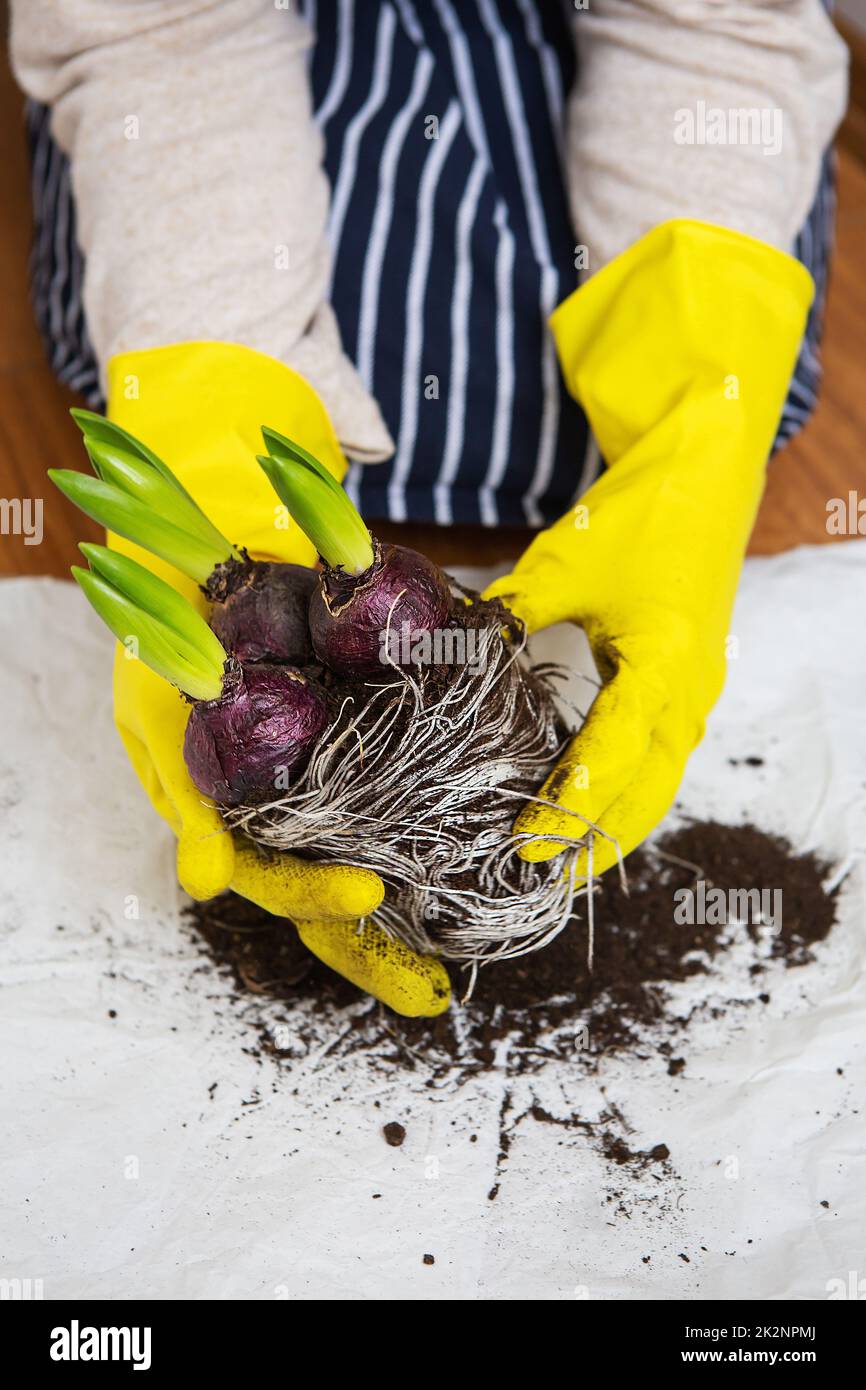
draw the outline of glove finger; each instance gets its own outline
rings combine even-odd
[[[224,892],[231,884],[234,870],[235,854],[232,836],[217,815],[217,823],[207,829],[200,822],[193,826],[185,824],[178,839],[176,860],[178,881],[187,894],[198,901],[205,901]]]
[[[582,612],[592,613],[594,606],[590,581],[598,568],[585,548],[591,543],[589,530],[576,525],[577,513],[585,513],[587,493],[582,502],[550,528],[536,536],[511,572],[494,580],[483,593],[484,598],[500,598],[515,615],[523,621],[529,634],[558,623],[568,621],[582,624]]]
[[[493,581],[484,591],[482,595],[483,599],[499,598],[524,624],[529,635],[549,624],[550,620],[546,617],[547,607],[543,594],[548,587],[543,583],[530,583],[522,578],[514,571]]]
[[[673,804],[683,775],[686,759],[670,740],[659,734],[653,738],[648,754],[633,781],[609,807],[601,819],[600,827],[608,838],[597,835],[593,839],[592,872],[595,877],[605,872],[618,862],[617,846],[623,858],[640,845],[662,820]],[[577,858],[576,875],[586,879],[589,871],[588,854],[583,850]]]
[[[235,862],[231,886],[234,891],[275,915],[291,918],[295,923],[300,918],[332,921],[350,918],[356,919],[368,916],[380,905],[384,895],[384,886],[376,873],[350,865],[319,865],[285,853],[270,858],[263,856],[251,845],[238,841],[235,845]]]
[[[422,956],[389,937],[381,928],[370,922],[299,920],[295,923],[302,941],[324,963],[364,991],[374,996],[396,1012],[407,1017],[433,1017],[445,1011],[450,1003],[450,980],[442,962],[433,957]]]
[[[515,833],[548,836],[563,834],[569,842],[583,834],[585,821],[597,825],[606,810],[632,780],[647,753],[654,710],[648,705],[646,689],[631,664],[621,660],[615,675],[598,693],[581,730],[573,739],[538,793],[540,799],[557,805],[528,804],[515,821]],[[567,843],[550,838],[524,844],[518,853],[526,862],[543,862],[562,852]]]
[[[206,900],[226,890],[232,878],[234,859],[233,840],[214,804],[200,793],[189,776],[183,757],[183,740],[190,709],[177,691],[137,661],[131,664],[119,647],[115,667],[115,704],[118,711],[117,726],[135,769],[157,812],[170,823],[178,838],[177,861],[178,878],[185,891],[196,900]]]
[[[215,807],[202,798],[186,774],[185,766],[181,762],[181,771],[189,787],[177,785],[182,781],[172,760],[168,775],[156,748],[148,746],[118,718],[117,727],[131,763],[155,810],[171,827],[177,838],[177,875],[182,888],[195,900],[207,900],[225,891],[231,881],[234,862],[234,849],[232,839]]]

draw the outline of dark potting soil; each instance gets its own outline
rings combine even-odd
[[[708,888],[782,890],[782,924],[777,932],[753,923],[747,929],[752,940],[769,939],[769,955],[792,967],[810,962],[812,945],[826,937],[835,919],[835,897],[822,889],[829,867],[811,854],[797,855],[784,840],[753,828],[698,821],[668,834],[650,849],[638,851],[627,859],[628,894],[623,892],[614,870],[605,877],[596,896],[596,934],[593,970],[588,969],[585,923],[574,923],[543,950],[480,969],[469,1006],[475,1061],[491,1065],[497,1043],[516,1032],[528,1045],[569,1019],[588,1028],[587,1053],[632,1047],[647,1028],[669,1016],[654,985],[677,982],[705,972],[730,940],[724,927],[676,922],[674,894],[702,879]],[[230,970],[241,990],[275,999],[308,999],[336,1009],[358,1004],[358,990],[312,957],[290,925],[231,893],[211,902],[191,905],[188,916],[214,962]],[[456,1041],[449,1014],[433,1020],[388,1019],[412,1048],[457,1061]],[[466,977],[453,968],[454,993],[460,997]],[[672,1075],[684,1069],[684,1058],[671,1058],[668,1069]],[[766,967],[757,953],[751,973],[758,974]]]
[[[773,964],[796,969],[814,960],[812,948],[827,936],[835,919],[836,897],[822,888],[829,867],[811,854],[796,854],[785,841],[752,827],[693,821],[627,859],[628,893],[624,893],[614,870],[605,877],[596,896],[595,964],[588,970],[586,922],[575,922],[543,950],[480,969],[470,1002],[435,1019],[401,1019],[372,1002],[359,1010],[360,993],[308,953],[291,925],[230,894],[189,909],[189,920],[211,961],[233,976],[241,1002],[257,995],[272,1006],[268,1023],[252,1021],[259,1034],[256,1047],[242,1034],[246,1050],[280,1059],[273,1037],[273,1001],[286,1001],[295,1048],[313,1047],[324,1026],[338,1036],[343,1054],[364,1051],[369,1067],[423,1069],[430,1087],[495,1068],[510,1078],[537,1073],[554,1058],[595,1069],[604,1054],[661,1055],[673,1079],[688,1069],[690,1019],[709,1010],[714,1019],[742,1005],[766,1005],[771,995],[755,991],[728,1001],[714,992],[711,1003],[697,1002],[684,1017],[670,1001],[666,987],[712,972],[738,928],[676,921],[676,891],[695,887],[781,891],[781,923],[750,922],[742,929],[752,957],[748,971],[755,985]],[[628,1123],[613,1105],[598,1121],[554,1117],[540,1103],[515,1116],[507,1090],[500,1122],[498,1173],[506,1163],[513,1132],[525,1117],[583,1132],[614,1168],[634,1174],[650,1169],[671,1172],[668,1148],[661,1140],[643,1151],[633,1146]],[[452,969],[456,999],[465,990],[466,976]],[[397,1145],[399,1124],[385,1125],[386,1142]]]

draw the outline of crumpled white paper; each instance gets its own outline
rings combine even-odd
[[[301,1047],[281,1071],[241,1051],[231,986],[208,965],[180,926],[171,834],[153,815],[126,762],[111,719],[111,643],[73,586],[53,581],[5,580],[0,586],[3,734],[0,755],[2,990],[3,1204],[0,1277],[41,1280],[44,1297],[278,1299],[825,1298],[864,1276],[866,1033],[862,848],[866,840],[866,647],[863,640],[866,542],[748,561],[732,628],[739,647],[705,741],[693,758],[677,804],[690,814],[759,824],[847,869],[840,920],[811,965],[774,978],[770,1006],[696,1029],[684,1075],[668,1077],[663,1059],[605,1061],[594,1079],[556,1062],[531,1083],[552,1114],[597,1115],[612,1102],[628,1116],[636,1149],[666,1142],[677,1177],[623,1182],[581,1137],[527,1117],[519,1123],[492,1202],[505,1080],[494,1071],[453,1088],[371,1070],[361,1052],[335,1061],[326,1041]],[[393,1119],[407,1126],[403,1147],[387,1147],[380,1126]],[[713,987],[700,979],[677,986],[684,999]],[[761,768],[731,767],[728,759],[763,756]],[[606,1198],[619,1185],[623,1210]]]

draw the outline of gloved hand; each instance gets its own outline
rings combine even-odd
[[[538,795],[554,806],[529,803],[514,829],[546,836],[581,834],[580,815],[612,838],[593,837],[593,873],[601,873],[617,861],[616,844],[626,855],[644,839],[672,805],[688,756],[703,734],[705,720],[723,685],[729,624],[741,565],[762,492],[766,464],[794,366],[813,291],[812,279],[801,264],[769,246],[732,231],[691,221],[673,221],[657,227],[568,298],[550,320],[568,387],[583,406],[608,469],[571,512],[532,542],[512,573],[490,586],[525,621],[530,632],[568,619],[586,631],[603,684],[583,725]],[[550,858],[564,847],[556,838],[525,845],[521,857],[536,861]],[[588,872],[585,851],[578,870]]]
[[[276,915],[291,918],[308,948],[328,965],[400,1013],[411,1016],[440,1014],[449,1004],[450,986],[442,962],[413,953],[372,924],[358,924],[380,904],[384,889],[377,874],[355,867],[318,866],[286,854],[277,863],[267,861],[228,833],[215,806],[203,798],[189,778],[181,751],[189,707],[173,687],[118,648],[115,664],[115,714],[117,726],[134,767],[153,804],[178,837],[177,866],[180,883],[193,898],[206,899],[230,888]],[[223,534],[258,558],[314,564],[314,549],[280,506],[254,457],[261,449],[260,426],[266,423],[299,439],[341,479],[346,463],[320,399],[300,376],[276,360],[245,348],[217,343],[184,344],[115,356],[109,364],[109,417],[137,436],[168,462],[183,484]],[[113,536],[112,542],[165,578],[204,612],[206,605],[194,582],[130,543]]]

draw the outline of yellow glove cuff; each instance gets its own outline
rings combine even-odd
[[[737,402],[749,455],[764,460],[771,446],[796,359],[814,289],[812,278],[799,261],[766,244],[731,230],[690,220],[673,220],[656,227],[565,300],[550,319],[568,389],[582,403],[604,459],[612,466],[637,440],[647,437],[665,418],[676,418],[678,452],[700,454],[716,423],[730,450],[732,405]],[[687,412],[675,410],[687,391],[692,403]]]

